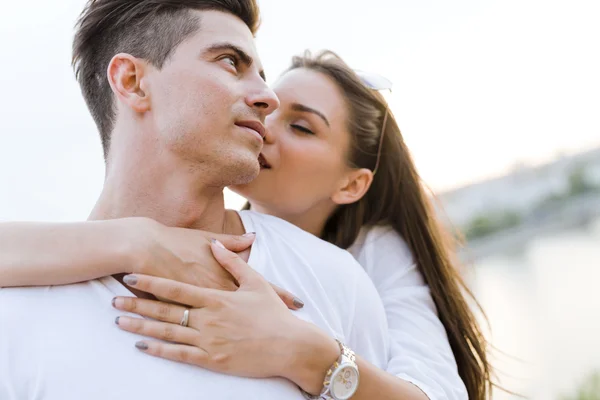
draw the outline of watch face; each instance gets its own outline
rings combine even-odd
[[[357,388],[359,379],[358,370],[352,365],[344,365],[333,374],[330,387],[330,391],[334,398],[338,400],[345,400],[350,398],[355,392]]]

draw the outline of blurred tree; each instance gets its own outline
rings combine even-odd
[[[491,233],[495,231],[494,225],[492,221],[489,217],[485,216],[477,216],[468,224],[464,230],[466,239],[469,240],[489,235]]]
[[[559,400],[600,400],[600,371],[596,371],[591,374],[583,381],[574,394],[567,396],[561,396]]]
[[[508,210],[499,212],[480,215],[474,218],[468,223],[464,229],[465,237],[468,240],[483,237],[502,230],[511,228],[519,225],[522,221],[520,214],[514,211]]]
[[[568,176],[569,192],[570,195],[575,195],[587,192],[593,189],[593,185],[590,184],[587,179],[585,167],[584,166],[580,166],[573,169]]]

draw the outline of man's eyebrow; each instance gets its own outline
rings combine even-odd
[[[306,112],[314,114],[321,118],[329,128],[330,126],[329,122],[327,119],[324,114],[314,109],[299,103],[294,103],[291,105],[291,109],[295,111],[302,112]]]
[[[253,66],[254,60],[249,54],[239,47],[233,44],[225,42],[226,43],[217,43],[212,45],[205,50],[205,53],[213,53],[223,51],[230,51],[234,52],[245,66],[248,67]],[[262,79],[266,81],[264,70],[260,70],[259,73]]]

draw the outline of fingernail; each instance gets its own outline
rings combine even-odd
[[[256,236],[256,232],[250,232],[243,234],[242,237],[252,237]]]
[[[146,350],[148,349],[148,345],[144,342],[138,341],[140,342],[136,342],[135,347],[141,350]]]
[[[116,299],[118,298],[114,297],[111,302],[113,307],[116,307]]]
[[[219,241],[216,239],[212,239],[212,243],[219,247],[223,249],[225,249],[224,245]]]
[[[132,286],[137,284],[137,277],[133,275],[126,275],[123,279],[123,281],[127,284]]]
[[[119,325],[119,322],[120,316],[118,317],[116,317],[115,322],[115,324]]]
[[[304,302],[299,299],[295,297],[294,297],[293,301],[293,305],[298,308],[303,308],[304,306]]]

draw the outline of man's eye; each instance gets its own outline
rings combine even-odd
[[[226,61],[225,62],[229,63],[231,66],[236,67],[237,67],[237,60],[232,56],[226,56],[221,59]]]

